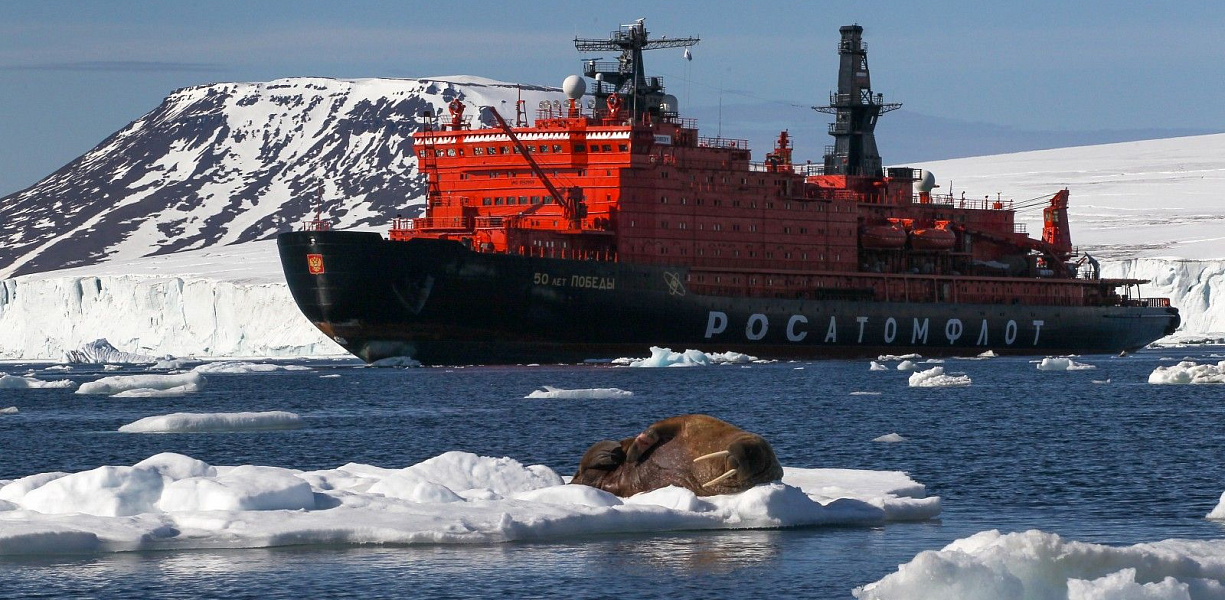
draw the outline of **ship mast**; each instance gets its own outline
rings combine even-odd
[[[861,39],[863,28],[857,25],[840,27],[841,40],[839,47],[840,62],[838,90],[830,95],[830,105],[813,107],[817,111],[835,115],[835,121],[829,127],[829,134],[835,138],[835,145],[826,148],[824,174],[829,175],[845,175],[883,178],[882,161],[876,146],[874,130],[879,115],[901,108],[901,103],[884,103],[882,94],[872,94],[865,46]]]
[[[663,48],[692,47],[700,41],[698,37],[648,39],[649,33],[645,28],[644,19],[638,19],[635,23],[621,26],[619,30],[611,32],[609,39],[575,38],[574,42],[577,50],[581,52],[620,51],[618,62],[599,62],[594,59],[584,61],[584,75],[597,81],[593,96],[599,101],[605,101],[609,95],[616,94],[623,96],[635,120],[647,112],[659,117],[659,106],[663,96],[663,86],[660,77],[646,78],[643,63],[643,51]]]

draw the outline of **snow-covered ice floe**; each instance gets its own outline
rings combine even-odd
[[[623,398],[633,396],[633,392],[614,388],[566,389],[549,386],[541,386],[545,389],[532,391],[524,398],[535,399],[606,399]]]
[[[898,443],[907,441],[907,438],[904,437],[897,433],[889,433],[873,439],[872,442],[891,443]]]
[[[1044,357],[1037,365],[1037,369],[1045,371],[1064,371],[1087,370],[1097,369],[1095,365],[1083,363],[1077,363],[1069,357]]]
[[[154,374],[104,377],[98,380],[82,384],[77,390],[76,394],[93,394],[141,396],[171,395],[194,392],[203,389],[206,383],[206,377],[195,371],[178,374]]]
[[[202,364],[191,369],[196,372],[210,374],[241,374],[267,372],[301,370],[310,370],[309,367],[298,365],[285,365],[265,363],[256,363],[240,361],[221,361]]]
[[[1190,599],[1225,598],[1225,540],[1169,540],[1118,547],[1067,540],[1057,535],[1036,530],[1004,534],[992,529],[955,541],[938,551],[924,551],[883,579],[854,590],[853,595],[861,600],[979,598],[998,600]]]
[[[83,345],[75,350],[69,350],[64,353],[64,362],[69,363],[104,364],[145,364],[157,362],[157,358],[151,356],[121,351],[116,348],[105,338],[99,338]]]
[[[76,387],[76,384],[70,380],[58,380],[46,381],[31,377],[16,376],[0,373],[0,389],[71,389]]]
[[[920,354],[914,353],[902,355],[882,355],[878,356],[877,361],[884,362],[894,361],[915,360],[923,358]]]
[[[19,409],[15,406],[12,406],[0,409],[0,415],[19,414]]]
[[[896,367],[897,370],[902,371],[912,371],[916,370],[917,366],[913,361],[909,360],[902,360]]]
[[[706,529],[772,528],[819,525],[879,525],[888,521],[931,519],[940,513],[939,497],[925,497],[926,488],[901,472],[786,468],[782,482],[763,484],[739,494],[699,498],[686,489],[670,487],[623,499],[594,488],[567,484],[545,465],[524,466],[514,459],[483,457],[463,452],[449,452],[404,469],[391,469],[352,463],[333,469],[306,472],[269,466],[215,467],[181,454],[162,453],[131,466],[105,466],[77,473],[44,473],[18,479],[0,487],[0,555],[208,548],[241,548],[312,544],[394,544],[483,543],[590,536],[595,534]]]
[[[260,431],[292,429],[302,427],[302,420],[298,414],[285,411],[266,411],[260,412],[217,413],[176,413],[146,417],[120,427],[118,431],[128,433],[180,433],[215,432]]]
[[[612,364],[625,365],[633,367],[676,367],[707,366],[725,364],[744,364],[758,362],[764,362],[756,357],[732,351],[721,353],[707,353],[693,349],[689,349],[682,352],[676,352],[669,348],[652,346],[650,350],[652,354],[649,358],[642,359],[632,358],[618,358],[613,360]]]
[[[1175,365],[1167,367],[1158,367],[1149,375],[1148,384],[1190,384],[1225,383],[1225,360],[1214,364],[1198,364],[1193,361],[1183,361]]]
[[[971,378],[967,375],[946,375],[943,367],[938,366],[927,370],[917,371],[911,374],[909,378],[909,387],[946,387],[967,386],[971,384]]]
[[[871,361],[869,371],[885,371],[889,370],[887,366],[879,362],[875,361]]]

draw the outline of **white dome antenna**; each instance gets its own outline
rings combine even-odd
[[[584,78],[578,75],[570,75],[563,81],[562,88],[567,97],[573,100],[581,98],[586,92],[586,82]]]

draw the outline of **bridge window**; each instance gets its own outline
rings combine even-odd
[[[749,227],[749,231],[752,232],[756,232],[757,229],[755,224],[750,224]]]
[[[619,151],[625,152],[629,149],[627,144],[620,144],[619,147]]]
[[[418,156],[424,158],[426,155],[426,151],[424,150],[418,150]]]
[[[481,147],[474,147],[473,150],[473,155],[476,156],[480,156],[484,154],[484,149]]]
[[[538,196],[531,196],[530,199],[530,204],[531,204],[535,205],[540,203],[540,197]]]
[[[499,154],[508,154],[509,150],[507,146],[503,146],[499,147]]]
[[[504,201],[504,197],[495,197],[494,202],[495,205],[503,205]]]
[[[483,197],[482,200],[482,204],[486,206],[488,206],[492,204],[492,199],[489,197]]]
[[[586,151],[586,147],[585,144],[579,143],[574,145],[574,152],[580,153]]]
[[[611,152],[611,145],[609,144],[603,144],[601,150],[603,152]]]
[[[592,144],[590,148],[590,152],[600,152],[600,146],[596,144]]]
[[[661,204],[666,204],[668,203],[668,199],[667,196],[661,196]]]
[[[518,199],[518,204],[523,205],[523,204],[527,204],[528,200],[528,196],[519,196]]]
[[[498,147],[496,147],[491,146],[486,148],[487,153],[490,155],[494,155],[498,153],[497,148]]]

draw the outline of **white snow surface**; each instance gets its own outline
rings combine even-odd
[[[1157,366],[1147,379],[1149,384],[1190,384],[1225,383],[1225,361],[1221,361],[1216,364],[1199,364],[1193,361],[1183,361],[1175,365],[1165,367]]]
[[[76,384],[70,380],[60,380],[46,381],[31,377],[16,376],[0,373],[0,389],[71,389],[76,387]]]
[[[1069,357],[1044,357],[1037,365],[1037,370],[1050,371],[1064,371],[1087,370],[1097,369],[1095,365],[1083,363],[1077,363]]]
[[[625,357],[614,359],[613,364],[652,368],[661,367],[682,367],[705,366],[732,364],[745,364],[761,361],[756,357],[737,352],[731,351],[720,353],[707,353],[693,349],[688,349],[683,352],[675,352],[670,348],[650,346],[651,356],[643,359]]]
[[[763,484],[739,494],[699,498],[684,489],[669,487],[625,499],[586,486],[566,485],[554,471],[541,465],[525,466],[510,458],[490,458],[455,450],[400,470],[352,463],[337,468],[309,472],[270,466],[215,467],[181,454],[162,453],[131,466],[105,466],[77,473],[42,473],[18,479],[0,486],[0,555],[214,548],[242,548],[313,544],[392,544],[485,543],[591,536],[596,534],[705,529],[772,528],[812,525],[879,525],[889,521],[929,519],[940,514],[939,497],[925,497],[925,487],[899,472],[786,468],[782,482]]]
[[[967,386],[971,384],[971,378],[967,375],[946,375],[943,367],[938,366],[927,370],[913,372],[910,376],[908,382],[910,387],[950,387]]]
[[[128,433],[181,433],[214,432],[257,431],[292,429],[302,427],[301,417],[295,413],[284,411],[265,411],[259,412],[216,413],[176,413],[146,417],[120,427],[118,431]]]
[[[127,392],[139,392],[133,395],[158,395],[138,393],[143,390],[161,391],[173,394],[199,391],[204,388],[207,379],[197,371],[178,374],[152,374],[104,377],[95,381],[82,384],[76,391],[77,394],[92,394],[115,395]]]
[[[542,390],[535,390],[524,397],[531,399],[609,399],[624,398],[634,396],[633,392],[615,388],[564,389],[545,385]]]
[[[1055,534],[1035,530],[1004,534],[992,529],[955,541],[938,551],[925,551],[880,580],[854,590],[854,596],[863,600],[941,600],[953,598],[978,598],[998,600],[1163,600],[1225,599],[1225,540],[1166,540],[1120,547],[1067,540]]]

